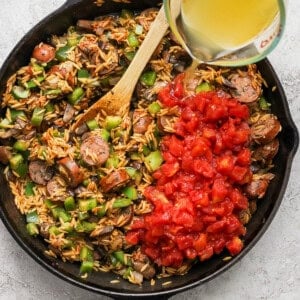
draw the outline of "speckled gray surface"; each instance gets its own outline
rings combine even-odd
[[[266,233],[252,250],[237,264],[223,275],[204,285],[172,297],[173,300],[186,299],[197,299],[208,300],[221,299],[225,300],[244,299],[300,299],[300,183],[300,156],[298,153],[295,158],[288,187],[282,204],[275,218]],[[0,224],[0,299],[6,300],[15,299],[40,299],[44,300],[57,299],[109,299],[106,297],[96,295],[66,283],[46,271],[30,258],[11,237],[1,221]],[[300,0],[289,0],[288,19],[284,38],[269,58],[282,82],[287,95],[292,115],[298,127],[300,127]],[[65,0],[0,0],[0,66],[18,40],[34,25],[45,16],[63,4]]]

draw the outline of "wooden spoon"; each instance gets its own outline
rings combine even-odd
[[[157,15],[139,49],[135,55],[129,66],[119,81],[108,93],[103,96],[82,114],[78,118],[72,128],[74,130],[85,122],[94,118],[99,113],[104,112],[108,115],[117,115],[129,108],[131,99],[137,82],[143,70],[165,33],[169,25],[167,22],[163,6],[162,6]]]

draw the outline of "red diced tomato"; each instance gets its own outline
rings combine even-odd
[[[140,232],[138,231],[131,231],[127,233],[125,237],[127,243],[133,245],[134,245],[138,244],[140,235]]]
[[[232,256],[236,255],[240,253],[243,247],[243,243],[239,237],[233,237],[232,240],[231,240],[226,243],[226,247]]]
[[[164,161],[160,168],[152,174],[154,180],[153,184],[145,188],[144,196],[152,205],[152,211],[141,218],[134,220],[126,236],[127,243],[133,245],[140,244],[143,252],[159,266],[170,266],[177,268],[187,259],[194,259],[198,256],[201,261],[206,260],[227,248],[231,255],[235,255],[241,251],[243,244],[239,237],[244,235],[246,230],[238,217],[239,212],[248,207],[248,199],[242,192],[242,186],[251,180],[252,174],[250,169],[251,159],[251,152],[249,148],[250,130],[248,123],[249,111],[246,105],[240,103],[236,100],[227,98],[223,94],[212,91],[186,96],[183,83],[183,75],[179,75],[174,81],[159,92],[158,98],[165,107],[172,107],[177,106],[180,113],[179,117],[174,126],[175,133],[166,135],[161,139],[160,147]]]
[[[235,162],[235,158],[231,155],[224,155],[220,157],[218,157],[217,162],[217,169],[221,174],[228,175],[230,174],[234,167]]]
[[[222,201],[224,201],[228,193],[228,186],[224,180],[220,178],[216,179],[215,180],[212,187],[212,202],[215,203]]]
[[[251,153],[250,149],[246,148],[243,149],[238,153],[237,158],[237,163],[242,166],[249,166],[251,162]]]
[[[203,250],[207,245],[207,234],[204,233],[200,233],[199,237],[194,241],[194,247],[197,252],[199,252]]]

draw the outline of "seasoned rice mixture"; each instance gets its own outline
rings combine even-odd
[[[119,16],[107,15],[92,21],[80,20],[62,36],[54,36],[36,46],[28,63],[9,78],[1,104],[4,114],[0,120],[0,162],[6,166],[5,173],[17,206],[26,219],[28,234],[44,239],[48,246],[46,255],[79,264],[79,275],[85,277],[92,271],[112,271],[134,284],[141,284],[145,278],[154,283],[156,277],[186,273],[193,264],[225,251],[229,252],[226,256],[239,254],[243,245],[242,238],[246,231],[246,226],[256,209],[256,201],[263,197],[273,176],[270,170],[279,146],[277,135],[281,128],[280,123],[270,110],[270,105],[264,97],[262,86],[266,84],[254,64],[242,69],[213,68],[201,65],[192,72],[182,75],[191,63],[190,58],[170,33],[166,34],[157,48],[137,84],[130,111],[124,111],[118,116],[106,116],[103,112],[73,132],[69,129],[77,117],[116,84],[130,63],[157,13],[157,9],[149,9],[138,14],[123,9]],[[225,146],[225,136],[220,140],[224,127],[234,123],[238,131]],[[205,184],[205,190],[194,182],[191,189],[181,187],[192,177]],[[177,220],[166,217],[167,209],[178,212],[180,205],[182,209]],[[202,141],[210,150],[203,161]],[[197,106],[202,100],[206,102],[205,113]],[[195,125],[196,114],[202,120]],[[177,149],[183,143],[184,154]],[[200,136],[196,149],[194,140]],[[233,112],[233,106],[242,110]],[[192,107],[191,101],[199,103]],[[197,164],[188,161],[191,157]],[[224,104],[228,108],[224,113]]]

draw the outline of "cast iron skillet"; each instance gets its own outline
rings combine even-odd
[[[171,295],[203,283],[217,276],[233,265],[247,253],[256,243],[268,227],[280,205],[287,185],[293,158],[298,146],[298,132],[290,114],[285,94],[279,81],[273,69],[268,61],[264,60],[258,64],[260,71],[268,83],[270,88],[265,90],[265,95],[272,104],[272,111],[278,116],[283,128],[279,136],[280,144],[279,152],[274,161],[275,167],[273,171],[277,177],[271,182],[264,200],[258,202],[258,209],[251,220],[247,227],[247,233],[245,237],[245,247],[239,255],[227,262],[222,260],[228,253],[220,255],[192,268],[189,273],[184,276],[173,277],[171,284],[165,286],[161,284],[171,278],[156,280],[156,286],[151,286],[149,282],[145,282],[142,287],[131,284],[121,279],[119,284],[111,284],[111,280],[116,279],[116,275],[111,273],[94,272],[85,281],[78,276],[79,265],[65,262],[58,260],[53,261],[43,254],[46,246],[42,239],[33,238],[28,235],[25,228],[25,221],[15,206],[13,197],[3,176],[3,165],[0,172],[0,215],[8,230],[23,249],[43,267],[59,277],[82,288],[116,298],[140,298],[145,297],[166,298]],[[131,4],[119,3],[107,0],[102,7],[96,7],[93,0],[68,0],[63,6],[40,22],[29,32],[22,39],[13,50],[3,65],[0,71],[0,96],[4,92],[6,80],[20,67],[27,64],[30,56],[35,45],[41,41],[45,41],[52,34],[63,34],[70,25],[75,24],[77,19],[84,18],[92,19],[100,15],[119,11],[124,7],[132,9],[142,10],[159,3],[161,1],[147,0],[133,0]],[[270,91],[273,86],[278,88],[274,91]]]

